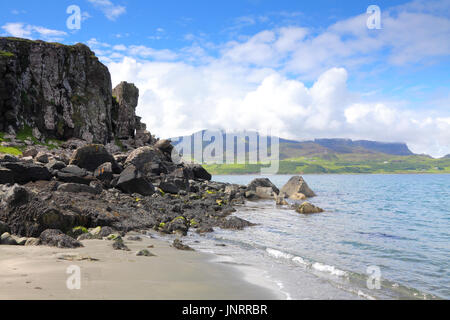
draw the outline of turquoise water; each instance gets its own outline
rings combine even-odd
[[[230,256],[238,264],[254,266],[265,270],[268,277],[275,281],[288,298],[299,299],[371,298],[408,299],[417,298],[421,299],[450,298],[450,175],[305,175],[305,180],[318,195],[310,201],[326,210],[324,213],[313,215],[299,215],[292,210],[279,208],[271,201],[250,202],[235,214],[259,225],[239,232],[219,230],[205,238],[212,243],[202,245],[218,254]],[[215,176],[213,180],[246,185],[257,176]],[[380,288],[369,287],[367,283],[369,278],[368,267],[379,268],[381,275]],[[270,180],[280,188],[292,176],[269,176]],[[217,242],[225,243],[226,247],[217,247]]]

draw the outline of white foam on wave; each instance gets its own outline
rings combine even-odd
[[[323,272],[329,273],[332,275],[340,277],[343,277],[348,275],[348,273],[339,269],[336,268],[336,267],[320,263],[316,262],[317,263],[312,264],[312,268],[318,271]]]
[[[306,262],[303,258],[299,257],[295,257],[291,260],[295,263],[299,265],[306,266],[310,265],[307,263],[309,262]]]
[[[291,254],[287,253],[277,250],[269,248],[266,248],[266,252],[271,256],[277,259],[281,258],[289,260],[293,259],[295,257]]]
[[[368,300],[376,300],[375,298],[365,293],[360,290],[358,292],[358,296],[359,296]]]
[[[270,248],[266,248],[266,252],[272,257],[277,259],[281,259],[290,260],[296,264],[306,267],[310,267],[315,270],[318,271],[330,274],[334,276],[340,277],[344,277],[348,276],[348,273],[333,266],[328,265],[317,262],[313,263],[312,265],[306,261],[302,258],[285,252]]]

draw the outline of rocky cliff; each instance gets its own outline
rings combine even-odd
[[[86,141],[106,144],[116,137],[125,138],[134,137],[136,128],[141,130],[141,125],[135,114],[139,93],[137,88],[132,84],[122,83],[114,90],[115,98],[113,96],[110,72],[87,46],[79,43],[73,46],[14,38],[0,38],[0,98],[0,131],[14,134],[26,126],[34,129],[34,136],[61,139],[79,138]]]

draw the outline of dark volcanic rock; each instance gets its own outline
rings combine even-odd
[[[114,249],[115,250],[119,250],[130,251],[130,250],[124,243],[122,238],[120,237],[119,237],[115,239],[112,246]]]
[[[312,197],[316,196],[314,192],[312,191],[304,180],[301,176],[294,176],[282,187],[281,192],[283,195],[284,193],[286,197],[296,197],[297,194],[302,194],[306,196],[307,197]]]
[[[279,190],[268,178],[257,178],[250,182],[247,188],[247,190],[256,192],[258,187],[272,188],[273,192],[277,194],[278,195],[280,191]]]
[[[113,179],[114,175],[112,168],[112,163],[108,162],[101,165],[96,169],[94,173],[94,177],[101,181],[106,185],[109,186],[109,185]]]
[[[188,246],[183,244],[181,240],[177,239],[175,239],[172,244],[172,248],[173,247],[179,250],[190,251],[194,251],[194,249]]]
[[[115,173],[119,173],[119,168],[113,156],[107,151],[103,145],[88,145],[78,148],[74,153],[70,161],[70,165],[76,165],[81,168],[85,169],[92,172],[96,170],[99,166],[109,161],[112,165],[112,168]]]
[[[88,186],[84,184],[68,183],[64,183],[66,184],[61,184],[57,189],[57,191],[61,192],[76,193],[84,193],[95,194],[99,194],[98,190],[92,187]]]
[[[83,247],[82,243],[76,240],[71,237],[66,235],[59,230],[53,229],[47,229],[41,233],[39,238],[42,245],[46,245],[61,248],[74,248]]]
[[[20,186],[16,184],[7,191],[4,200],[10,208],[21,206],[27,203],[33,198],[33,194],[26,188],[22,186]]]
[[[117,183],[117,187],[123,191],[130,194],[134,193],[138,193],[145,196],[154,194],[154,188],[152,184],[146,180],[146,179],[139,171],[134,165],[129,165],[120,175],[120,177]]]
[[[139,92],[138,88],[133,84],[125,82],[121,82],[119,85],[114,88],[112,93],[115,98],[113,106],[113,113],[117,115],[113,122],[115,128],[114,130],[118,138],[135,137],[136,121],[135,110],[138,104]]]
[[[155,164],[159,166],[162,163],[167,160],[165,155],[160,150],[153,147],[146,146],[148,147],[142,147],[135,150],[130,153],[125,162],[125,166],[133,165],[141,172],[145,175],[151,174],[155,169]]]
[[[205,169],[200,165],[196,164],[192,164],[187,167],[192,170],[193,174],[195,179],[200,179],[210,181],[212,178],[211,174]]]
[[[73,137],[81,138],[89,142],[97,142],[104,143],[111,138],[112,131],[111,124],[112,93],[111,84],[111,78],[108,70],[88,47],[82,44],[77,44],[73,46],[14,38],[0,38],[0,50],[11,54],[6,58],[0,58],[0,127],[0,131],[5,131],[10,127],[16,130],[22,128],[26,124],[36,129],[46,137],[55,137],[59,139],[67,139]]]
[[[9,169],[12,173],[14,177],[14,183],[24,184],[30,182],[30,181],[49,180],[52,178],[50,171],[44,166],[32,163],[12,162],[0,164],[5,168]]]
[[[247,227],[253,226],[256,225],[252,223],[243,219],[236,217],[230,217],[230,218],[224,221],[221,226],[224,229],[230,229],[241,230]]]
[[[104,237],[106,237],[116,232],[114,229],[108,226],[104,226],[106,227],[102,227],[100,231],[99,236],[103,238]]]
[[[1,235],[6,232],[8,232],[9,234],[10,230],[10,229],[8,225],[1,221],[0,222],[0,235]]]
[[[14,176],[12,171],[8,169],[0,167],[0,184],[10,184],[14,183]]]

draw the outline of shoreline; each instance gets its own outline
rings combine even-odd
[[[0,262],[0,300],[137,300],[268,300],[283,299],[265,285],[256,285],[254,281],[248,281],[248,275],[238,268],[219,263],[214,255],[196,251],[181,251],[171,247],[167,242],[142,236],[142,241],[124,241],[131,251],[112,250],[112,242],[105,240],[90,240],[82,241],[85,247],[77,249],[61,249],[53,247],[37,246],[33,247],[1,246],[0,251],[2,258]],[[71,275],[67,273],[67,268],[74,265],[80,268],[81,288],[77,290],[68,290],[66,283]],[[154,247],[147,249],[156,256],[136,256],[136,252],[150,246]],[[63,256],[70,260],[62,260]]]

